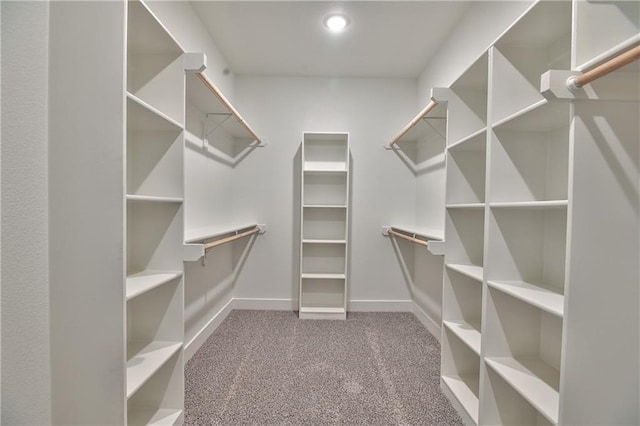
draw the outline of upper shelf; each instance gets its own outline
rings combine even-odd
[[[194,72],[192,73],[187,73],[186,82],[187,102],[194,106],[203,116],[205,125],[203,131],[203,139],[207,139],[213,132],[223,131],[236,142],[242,142],[250,144],[263,142],[240,114],[213,83],[209,79],[206,75],[201,72]]]

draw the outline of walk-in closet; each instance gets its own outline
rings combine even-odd
[[[8,425],[400,424],[431,425],[640,425],[640,2],[633,0],[404,1],[1,1],[0,298],[0,423]]]

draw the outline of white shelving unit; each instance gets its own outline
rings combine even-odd
[[[447,119],[446,248],[443,287],[442,388],[467,423],[487,425],[502,424],[637,424],[640,420],[638,408],[640,370],[638,300],[638,266],[640,225],[637,212],[640,191],[638,125],[640,93],[638,64],[628,65],[574,96],[554,89],[565,85],[565,81],[550,81],[551,90],[541,77],[551,69],[586,71],[615,53],[640,43],[640,7],[635,1],[537,1],[452,85],[445,97],[448,102]],[[620,82],[635,82],[621,94]]]
[[[182,248],[183,222],[183,181],[184,85],[183,51],[143,2],[130,0],[128,4],[127,41],[127,82],[126,103],[127,110],[126,155],[126,236],[127,271],[126,286],[126,380],[127,424],[178,424],[182,422],[184,392],[183,363],[183,320],[184,314]]]
[[[301,208],[301,226],[299,308],[300,319],[346,319],[348,238],[349,198],[349,175],[350,163],[348,133],[304,133],[302,145]]]

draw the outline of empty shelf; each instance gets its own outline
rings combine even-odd
[[[132,341],[127,344],[127,398],[131,397],[134,393],[182,347],[182,343],[178,342],[170,342],[156,341],[149,343]]]
[[[346,279],[346,275],[344,274],[332,273],[302,273],[301,276],[304,279]]]
[[[457,272],[467,276],[475,280],[482,282],[483,278],[483,268],[479,266],[474,265],[462,264],[447,264],[446,267]]]
[[[315,164],[311,165],[305,165],[304,170],[305,173],[347,173],[347,170],[343,168],[339,168],[335,167],[330,164]]]
[[[443,321],[444,325],[477,354],[480,355],[481,341],[481,334],[478,330],[479,327],[475,327],[464,321],[459,320],[457,321]]]
[[[559,372],[539,359],[522,357],[523,358],[497,357],[495,358],[486,358],[485,362],[489,366],[542,414],[548,420],[554,424],[558,423],[559,403]]]
[[[346,240],[333,240],[313,239],[305,239],[301,242],[305,243],[322,244],[346,244]]]
[[[181,420],[183,415],[183,411],[178,409],[158,409],[156,410],[148,408],[143,409],[135,409],[128,413],[128,425],[172,425],[181,424]]]
[[[489,286],[509,295],[539,308],[554,315],[561,317],[563,316],[564,302],[564,296],[558,290],[539,284],[530,283],[522,281],[488,281]]]
[[[501,208],[536,209],[567,208],[568,204],[568,200],[548,200],[546,201],[531,201],[509,202],[494,202],[490,203],[490,208]]]
[[[158,271],[146,270],[144,271],[127,276],[126,281],[126,299],[129,300],[152,289],[182,276],[182,271]]]
[[[485,207],[485,203],[456,203],[454,204],[448,204],[447,203],[446,208],[451,209],[482,209]]]
[[[127,201],[136,202],[151,202],[174,203],[182,203],[184,199],[176,197],[151,196],[147,195],[134,195],[128,194],[126,197]]]
[[[325,204],[321,205],[315,204],[306,204],[302,206],[305,208],[345,208],[348,206],[344,205],[337,205]]]
[[[342,307],[301,307],[299,312],[308,313],[345,313],[345,309]]]
[[[442,376],[442,380],[458,400],[464,409],[477,425],[478,422],[479,404],[479,398],[472,388],[479,390],[479,379],[477,374],[464,374],[460,376]]]

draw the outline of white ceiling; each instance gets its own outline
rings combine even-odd
[[[192,1],[193,6],[228,62],[232,72],[242,75],[330,76],[351,77],[417,77],[471,3],[467,1],[237,1]],[[346,13],[352,22],[347,30],[339,34],[330,33],[322,26],[322,19],[329,13],[336,11]]]

